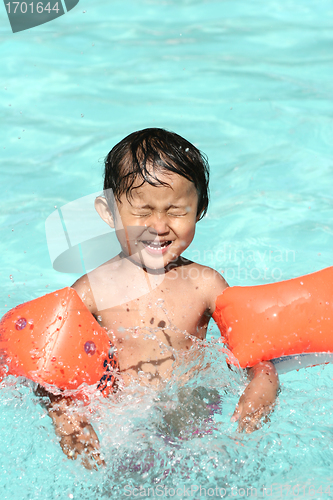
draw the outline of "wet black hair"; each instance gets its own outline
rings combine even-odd
[[[132,190],[141,186],[146,182],[154,186],[169,185],[165,182],[158,179],[158,172],[166,171],[179,174],[194,183],[198,196],[198,205],[197,214],[202,218],[207,211],[209,200],[209,192],[208,188],[209,178],[209,166],[206,156],[188,141],[176,134],[160,128],[148,128],[133,133],[127,136],[114,147],[105,158],[104,194],[112,211],[113,196],[119,202],[122,194],[126,193],[126,197],[130,199]],[[137,180],[142,180],[141,184],[132,187]]]

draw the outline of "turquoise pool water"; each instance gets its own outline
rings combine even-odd
[[[332,174],[333,14],[331,1],[266,1],[160,0],[82,1],[70,13],[44,26],[13,35],[3,6],[0,18],[1,53],[1,163],[0,314],[19,303],[72,283],[78,276],[56,272],[51,266],[45,234],[45,220],[57,207],[101,189],[104,156],[118,140],[134,130],[150,126],[165,127],[187,137],[209,156],[211,168],[211,204],[207,217],[198,225],[196,238],[187,256],[223,271],[230,284],[252,285],[306,274],[332,264],[333,224]],[[245,382],[241,373],[228,371],[213,347],[195,351],[185,360],[176,361],[174,378],[161,394],[137,388],[119,401],[95,402],[81,411],[90,411],[108,466],[102,471],[88,471],[63,456],[50,422],[28,383],[7,378],[0,390],[0,481],[2,498],[22,500],[131,498],[130,492],[148,498],[148,488],[154,488],[155,496],[202,499],[206,487],[206,497],[248,498],[256,492],[258,498],[327,498],[329,485],[333,495],[332,365],[281,375],[282,390],[271,421],[254,434],[240,437],[229,420]],[[169,429],[169,440],[161,438],[164,393],[179,422],[185,419],[181,394],[198,386],[211,387],[221,392],[221,408],[208,423],[206,413],[198,408],[198,435],[178,434]],[[194,373],[185,384],[182,375],[189,372]]]

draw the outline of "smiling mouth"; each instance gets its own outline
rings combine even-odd
[[[146,246],[152,249],[158,249],[165,248],[171,244],[173,242],[171,241],[165,241],[161,242],[157,241],[148,241],[142,240],[141,242]]]

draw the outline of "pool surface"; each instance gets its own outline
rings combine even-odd
[[[221,271],[231,285],[254,285],[296,277],[332,265],[333,231],[333,201],[332,188],[333,10],[330,0],[278,1],[151,0],[81,1],[71,12],[43,26],[13,34],[3,6],[0,18],[1,103],[0,238],[0,316],[17,304],[71,284],[80,274],[56,272],[51,263],[45,233],[45,221],[56,208],[102,189],[103,158],[117,142],[132,131],[153,126],[166,128],[186,137],[208,155],[211,168],[211,204],[207,215],[198,225],[195,239],[185,256]],[[211,325],[208,347],[197,346],[185,356],[177,355],[173,379],[159,392],[134,386],[114,400],[96,400],[79,411],[88,412],[99,435],[107,467],[98,471],[87,471],[77,462],[64,457],[50,421],[28,381],[7,378],[0,386],[0,471],[1,499],[12,500],[164,498],[310,498],[315,500],[333,496],[333,397],[333,365],[326,365],[281,375],[281,390],[274,413],[261,429],[250,435],[239,435],[230,418],[246,382],[241,371],[226,369],[225,356],[216,350],[217,328]],[[207,414],[207,397],[199,397],[202,386],[218,393],[220,400],[213,412]],[[189,408],[191,399],[197,401],[194,417]]]

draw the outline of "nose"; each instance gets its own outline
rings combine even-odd
[[[167,214],[160,213],[156,213],[150,217],[148,230],[150,234],[157,235],[161,235],[166,234],[169,232],[168,219],[166,215]]]

